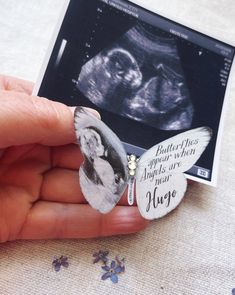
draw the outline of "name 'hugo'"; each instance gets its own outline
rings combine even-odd
[[[165,206],[166,208],[170,207],[171,202],[172,198],[175,198],[177,194],[177,192],[176,190],[170,191],[169,190],[166,194],[159,196],[157,190],[158,189],[157,185],[153,191],[154,192],[149,191],[147,192],[146,197],[148,199],[148,203],[146,208],[146,212],[149,212],[151,208],[156,209],[160,206]]]

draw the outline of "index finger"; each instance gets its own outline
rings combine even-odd
[[[61,103],[49,100],[48,99],[10,91],[0,91],[0,148],[38,143],[43,145],[54,146],[66,145],[75,142],[76,140],[74,125],[74,108],[71,108]],[[89,110],[91,111],[99,117],[98,113],[94,110]]]

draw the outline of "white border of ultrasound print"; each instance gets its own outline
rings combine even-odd
[[[59,17],[56,25],[53,32],[49,45],[44,58],[43,63],[39,72],[39,74],[33,90],[33,95],[37,95],[41,86],[47,67],[50,60],[51,55],[52,55],[55,44],[57,40],[58,36],[59,33],[65,17],[70,1],[71,0],[64,0],[64,4]]]
[[[193,176],[189,175],[184,175],[189,179],[202,183],[213,186],[217,186],[219,164],[220,160],[221,147],[222,143],[222,138],[225,122],[225,117],[227,110],[228,106],[229,96],[231,92],[231,86],[232,82],[235,78],[235,57],[231,66],[231,70],[227,85],[221,116],[215,150],[214,155],[213,166],[212,170],[213,172],[211,181],[205,180],[198,177]],[[63,7],[56,26],[55,27],[52,37],[41,68],[33,91],[33,95],[37,95],[39,91],[42,82],[53,50],[59,33],[65,16],[70,2],[70,0],[65,0]],[[148,3],[143,4],[143,0],[131,0],[129,1],[140,6],[159,15],[167,18],[171,21],[174,21],[181,25],[183,25],[188,28],[204,34],[217,40],[228,44],[232,46],[235,46],[228,41],[215,34],[208,33],[208,31],[203,31],[203,26],[195,26],[191,27],[188,23],[184,23],[178,18],[174,17],[170,17],[165,14],[161,14],[157,11],[157,7]]]

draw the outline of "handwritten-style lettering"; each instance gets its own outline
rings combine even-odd
[[[148,203],[146,208],[146,212],[148,212],[152,209],[150,208],[156,209],[160,206],[164,204],[167,209],[170,206],[172,198],[175,198],[177,194],[176,190],[170,191],[169,190],[166,194],[159,196],[157,195],[157,191],[158,187],[155,187],[154,191],[152,192],[148,191],[146,195],[147,200],[148,198]]]

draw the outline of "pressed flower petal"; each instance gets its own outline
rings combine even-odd
[[[102,260],[105,264],[106,263],[108,262],[108,258],[107,257],[103,257]]]
[[[116,262],[114,261],[111,262],[111,267],[112,269],[116,267]]]
[[[115,273],[119,274],[119,273],[123,272],[123,267],[119,266],[115,268]]]
[[[69,263],[66,261],[61,264],[61,265],[66,268],[67,268],[69,267]]]
[[[99,262],[100,260],[99,256],[98,258],[97,256],[93,261],[94,264]]]
[[[108,272],[109,270],[110,272],[110,267],[106,266],[102,266],[102,268],[103,270]]]
[[[112,274],[111,277],[111,281],[116,284],[117,282],[118,284],[118,276],[116,274]]]
[[[117,257],[116,255],[115,259],[118,264],[122,263],[121,262],[118,255]]]
[[[96,253],[93,253],[93,257],[97,257],[99,255],[96,251]]]
[[[56,272],[59,272],[61,268],[61,265],[58,263],[54,265],[54,268]]]
[[[105,280],[111,277],[111,273],[107,272],[108,273],[103,274],[101,278],[103,280]]]

